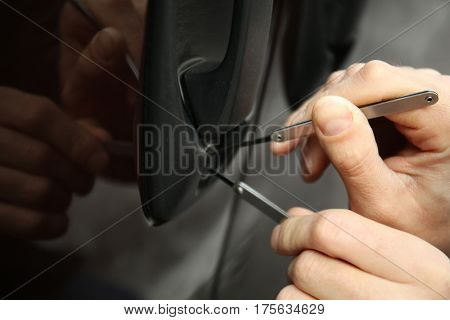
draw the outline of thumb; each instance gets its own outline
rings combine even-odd
[[[71,115],[77,118],[87,117],[95,115],[96,110],[99,105],[107,105],[106,101],[111,94],[111,92],[122,91],[125,86],[121,83],[123,71],[126,67],[124,59],[126,51],[126,45],[122,36],[117,30],[110,28],[105,28],[97,33],[79,57],[73,70],[63,87],[62,97],[66,111]]]
[[[369,204],[378,202],[386,195],[387,187],[392,186],[392,181],[395,177],[394,173],[387,167],[378,153],[378,149],[373,132],[366,118],[360,110],[350,102],[342,97],[327,96],[318,100],[313,108],[312,118],[317,138],[329,159],[340,175],[347,189],[352,209],[364,208]]]

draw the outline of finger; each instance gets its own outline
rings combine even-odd
[[[9,203],[20,206],[47,212],[52,213],[61,213],[65,212],[70,204],[72,197],[70,193],[52,180],[41,177],[35,176],[4,167],[0,167],[0,199]]]
[[[372,61],[366,64],[357,64],[352,66],[347,70],[345,75],[339,74],[340,80],[334,81],[332,85],[325,86],[308,101],[302,108],[306,118],[313,106],[318,100],[327,95],[332,95],[345,97],[355,105],[366,105],[429,89],[439,92],[438,83],[450,83],[446,76],[441,76],[437,82],[438,72],[429,69],[423,70],[401,67],[394,67],[380,61]],[[434,106],[403,113],[391,115],[386,118],[396,123],[398,130],[408,139],[410,143],[422,150],[429,151],[442,151],[450,146],[450,140],[446,138],[450,133],[447,124],[450,119],[450,112],[444,104]],[[315,146],[313,141],[304,145],[310,150],[314,150],[309,158],[305,158],[301,163],[308,164],[312,167],[305,171],[306,181],[313,181],[318,178],[326,167],[321,150]],[[274,154],[286,154],[292,151],[299,144],[300,139],[282,144],[274,144],[273,148]],[[292,117],[296,116],[301,111],[297,111]],[[433,122],[433,126],[428,125]],[[307,155],[307,151],[302,153]]]
[[[37,240],[50,239],[62,235],[67,230],[68,224],[68,217],[64,215],[48,215],[35,211],[2,203],[0,203],[0,234],[22,239]]]
[[[311,119],[312,110],[317,101],[326,96],[332,95],[346,98],[354,104],[359,106],[370,104],[412,93],[425,90],[424,87],[419,85],[415,82],[406,80],[395,72],[395,68],[381,61],[372,61],[366,64],[355,64],[351,66],[347,70],[340,72],[332,77],[333,83],[324,86],[297,111],[290,117],[287,125],[293,123],[292,119]],[[280,155],[289,153],[297,146],[299,141],[280,143],[274,143],[273,149],[274,153]],[[313,177],[319,177],[324,169],[320,165],[318,171],[310,170]],[[311,156],[310,163],[314,163],[317,160]],[[320,153],[317,153],[318,160],[324,155]],[[338,76],[340,81],[335,81]]]
[[[136,9],[137,12],[140,16],[143,22],[144,20],[145,22],[146,12],[148,0],[133,0],[133,4]]]
[[[286,255],[295,255],[305,248],[299,247],[300,243],[296,241],[300,241],[295,235],[296,232],[301,230],[299,229],[305,224],[304,220],[296,219],[301,217],[308,216],[312,216],[315,214],[313,212],[307,209],[299,208],[292,208],[288,211],[288,215],[291,219],[289,223],[282,223],[276,226],[273,231],[271,237],[271,246],[273,250],[281,254]]]
[[[270,146],[273,154],[280,156],[288,154],[297,147],[300,142],[300,139],[294,139],[284,142],[281,143],[277,142],[272,142]]]
[[[93,183],[93,177],[80,170],[69,161],[65,159],[62,155],[47,144],[32,138],[19,132],[0,127],[0,150],[3,150],[0,154],[0,166],[7,167],[20,171],[24,171],[33,175],[53,178],[61,183],[70,190],[82,194],[86,194],[92,189]]]
[[[282,142],[272,142],[271,146],[271,150],[274,154],[279,156],[288,154],[300,145],[302,145],[310,136],[314,134],[313,127],[309,126],[303,126],[296,128],[296,134],[298,138]],[[325,89],[321,88],[318,93],[311,98],[306,101],[294,112],[290,115],[284,125],[284,127],[292,126],[301,122],[306,121],[311,119],[311,107],[313,103],[317,98],[317,96],[322,94]]]
[[[370,61],[359,68],[357,72],[354,72],[336,85],[328,90],[325,95],[332,95],[341,96],[347,99],[356,105],[361,106],[391,99],[428,89],[421,81],[414,80],[399,73],[400,68],[392,66],[382,61]]]
[[[441,94],[446,92],[442,84],[445,80],[443,76],[437,82],[436,75],[431,76],[410,68],[394,67],[386,63],[379,61],[372,61],[363,66],[359,72],[347,78],[328,90],[328,95],[332,95],[344,97],[350,101],[355,105],[360,106],[396,98],[414,93],[431,89]],[[448,145],[448,139],[444,139],[442,133],[448,133],[449,131],[447,124],[450,117],[448,109],[445,105],[438,103],[438,104],[402,113],[385,116],[395,123],[410,142],[422,149],[445,149]],[[407,129],[403,132],[401,128]],[[406,130],[411,128],[415,130]],[[433,122],[432,126],[428,125]]]
[[[143,40],[144,30],[144,22],[133,3],[130,1],[88,0],[83,1],[98,20],[100,25],[107,27],[111,27],[120,31],[125,37],[125,41],[133,59],[139,66]]]
[[[104,149],[98,140],[78,125],[48,99],[19,92],[13,89],[1,88],[1,93],[4,100],[0,107],[0,125],[13,128],[46,142],[58,150],[71,161],[78,165],[82,169],[94,174],[100,173],[106,165],[108,161],[108,156]]]
[[[326,94],[327,90],[327,86],[323,86],[310,98],[305,101],[297,110],[290,115],[284,125],[286,127],[294,125],[304,121],[310,120],[312,112],[312,107],[317,99]],[[296,129],[296,135],[300,138],[281,142],[274,142],[271,144],[272,152],[276,155],[283,155],[287,154],[291,152],[301,143],[303,138],[307,137],[313,133],[311,126],[301,126]]]
[[[97,27],[82,14],[74,5],[71,1],[67,1],[63,7],[60,16],[60,27],[59,31],[64,42],[61,46],[60,67],[61,83],[65,83],[75,64],[78,59],[79,55],[98,31]]]
[[[98,129],[94,133],[96,137],[104,138],[108,136],[120,140],[130,140],[132,135],[131,127],[123,124],[133,123],[134,111],[134,104],[129,100],[136,97],[130,86],[134,85],[135,81],[124,59],[125,45],[123,38],[116,30],[109,28],[100,31],[87,47],[78,61],[76,67],[64,87],[62,97],[65,110],[74,118],[96,124]],[[94,128],[90,124],[89,129]],[[123,83],[124,80],[128,86]]]
[[[274,154],[279,156],[284,155],[289,153],[296,148],[301,141],[300,139],[295,139],[280,143],[278,142],[271,142],[271,150]],[[284,126],[289,126],[298,123],[307,119],[307,109],[306,104],[302,106],[289,116]],[[299,136],[304,130],[299,132]],[[307,134],[306,132],[303,133]]]
[[[339,96],[346,98],[354,104],[360,106],[395,98],[412,93],[429,89],[425,86],[417,81],[413,81],[398,72],[399,69],[381,61],[372,61],[365,64],[354,64],[348,70],[344,71],[344,76],[339,73],[340,81],[334,81],[334,85],[324,86],[297,111],[289,118],[288,124],[292,123],[292,119],[301,118],[307,119],[312,112],[312,106],[323,97],[328,95]],[[279,151],[285,153],[291,152],[296,145],[284,146],[281,144],[276,147],[275,151]]]
[[[318,139],[316,135],[311,135],[306,138],[304,143],[299,146],[300,153],[301,173],[304,181],[309,182],[313,182],[317,180],[322,174],[329,165],[329,160],[325,152],[321,146]]]
[[[327,167],[329,162],[327,157],[314,134],[313,126],[307,126],[297,130],[299,138],[280,143],[274,141],[271,145],[272,152],[276,155],[284,155],[288,154],[298,147],[300,154],[301,173],[305,182],[314,182],[320,177]],[[313,97],[309,99],[290,116],[284,126],[288,126],[311,119],[312,109],[314,103],[321,97],[325,95],[328,89],[341,81],[348,75],[349,70],[339,70],[331,74],[324,85]],[[354,70],[361,67],[358,65],[352,65],[350,68]]]
[[[450,83],[446,76],[442,76],[439,72],[433,69],[425,68],[426,69],[400,68],[397,72],[403,76],[413,79],[419,76],[422,83],[428,88],[441,94],[439,102],[434,105],[398,114],[387,115],[386,118],[394,122],[398,131],[405,136],[410,143],[422,151],[440,152],[446,150],[450,145],[450,141],[446,138],[450,133],[450,127],[447,125],[450,120],[450,110],[446,102],[448,99],[446,88]]]
[[[339,70],[332,73],[328,78],[324,85],[310,98],[301,105],[296,111],[291,114],[285,124],[285,126],[289,126],[307,120],[311,119],[312,107],[316,101],[327,94],[329,89],[346,78],[353,75],[358,72],[365,65],[362,63],[357,63],[352,65],[346,70]],[[282,155],[287,154],[296,148],[302,140],[298,139],[280,143],[272,143],[272,152],[278,155]],[[305,131],[304,135],[311,133],[306,127],[303,131]],[[298,131],[298,133],[302,133],[302,131]],[[317,158],[321,158],[319,154]]]
[[[308,182],[312,182],[318,179],[329,164],[326,158],[326,155],[315,138],[313,137],[314,132],[310,126],[297,129],[299,138],[280,143],[274,141],[271,145],[272,152],[276,155],[284,155],[288,154],[298,147],[299,147],[301,155],[302,175],[304,180]],[[303,121],[310,120],[312,113],[312,107],[316,101],[327,94],[329,88],[344,80],[347,75],[355,70],[360,69],[363,64],[354,64],[347,70],[339,70],[332,73],[328,78],[326,82],[314,95],[306,101],[293,113],[289,117],[284,126],[290,126]]]
[[[288,273],[296,288],[306,293],[319,299],[377,299],[384,299],[386,296],[386,292],[389,292],[389,297],[402,296],[401,287],[396,283],[375,276],[360,270],[349,264],[341,260],[329,257],[319,252],[311,250],[306,250],[293,260],[289,267]]]
[[[76,118],[85,117],[96,116],[102,112],[98,111],[99,106],[105,106],[113,97],[110,92],[118,93],[123,92],[127,92],[127,87],[119,80],[126,81],[126,77],[122,76],[130,73],[126,68],[124,56],[126,48],[124,40],[121,34],[117,31],[111,28],[106,28],[97,33],[78,59],[72,73],[65,84],[63,89],[62,98],[64,103],[65,111]],[[102,110],[110,114],[112,110]],[[117,76],[120,80],[114,77]]]
[[[316,135],[323,149],[343,180],[354,208],[358,212],[358,208],[363,208],[380,199],[387,201],[394,195],[392,189],[386,186],[398,186],[397,176],[388,168],[379,155],[377,146],[373,132],[366,118],[359,109],[348,101],[340,97],[333,97],[329,96],[321,99],[314,105],[312,117]]]
[[[426,283],[433,283],[438,279],[430,277],[442,276],[444,270],[437,270],[435,265],[431,266],[423,261],[436,261],[436,259],[444,259],[444,255],[426,242],[414,236],[386,226],[347,210],[329,210],[315,214],[305,209],[296,209],[296,216],[288,219],[274,229],[272,236],[272,246],[277,253],[295,256],[305,250],[314,250],[322,253],[332,258],[340,259],[347,262],[364,271],[385,279],[398,282],[415,282],[419,279]],[[422,255],[411,255],[405,247],[415,248]]]
[[[300,290],[293,285],[289,285],[281,290],[278,295],[277,294],[276,300],[316,300],[315,298],[308,294]]]

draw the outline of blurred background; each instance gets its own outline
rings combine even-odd
[[[284,283],[285,261],[272,254],[268,245],[273,224],[255,210],[244,205],[237,209],[249,213],[238,223],[243,230],[252,230],[252,235],[236,234],[240,246],[224,248],[223,241],[230,232],[223,221],[229,219],[222,211],[230,207],[222,208],[217,205],[229,191],[224,191],[218,186],[193,209],[177,221],[158,229],[151,229],[146,223],[139,209],[140,201],[136,185],[98,181],[92,193],[86,197],[75,200],[70,209],[71,226],[67,234],[58,240],[29,243],[3,239],[0,243],[2,255],[0,270],[0,285],[2,296],[47,268],[73,250],[81,249],[16,292],[11,298],[124,298],[152,298],[167,299],[190,298],[208,298],[211,289],[219,298],[270,298],[274,296],[273,288]],[[434,68],[442,73],[450,74],[450,5],[408,30],[411,26],[422,19],[435,8],[447,2],[442,0],[369,0],[360,21],[357,42],[344,67],[358,61],[383,60],[392,64]],[[250,177],[247,182],[285,208],[302,205],[298,197],[315,209],[346,206],[346,192],[333,169],[329,169],[320,181],[311,185],[303,183],[297,176],[276,176],[270,178],[280,186],[260,177]],[[3,40],[10,44],[2,45],[0,68],[2,84],[28,89],[33,86],[10,66],[22,64],[34,73],[29,75],[37,78],[41,74],[55,72],[50,61],[48,66],[33,65],[33,60],[45,44],[39,43],[31,50],[28,35],[39,31],[16,17],[0,4],[0,18],[16,22],[13,32],[0,31]],[[287,102],[281,91],[281,81],[274,66],[274,76],[268,87],[262,120],[270,120],[285,109]],[[45,82],[44,77],[31,89],[55,97],[55,87]],[[17,6],[31,14],[42,2],[16,1]],[[4,48],[19,44],[22,55],[12,54]],[[227,273],[240,274],[233,281],[227,282]],[[134,212],[127,219],[109,228],[126,214]],[[250,288],[237,293],[238,284]],[[273,123],[282,124],[285,118],[279,117]],[[218,268],[217,263],[225,263],[228,267]],[[277,284],[264,286],[263,281]],[[56,25],[50,23],[48,27],[54,30]],[[229,257],[220,259],[220,252]],[[238,262],[244,255],[246,263]],[[219,280],[217,274],[218,270],[223,273]],[[268,154],[267,147],[260,150]],[[47,44],[55,45],[50,38]],[[49,17],[39,17],[44,22]],[[57,8],[46,14],[54,14]],[[97,235],[92,241],[87,241]]]

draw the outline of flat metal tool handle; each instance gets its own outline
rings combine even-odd
[[[392,114],[409,111],[436,104],[438,102],[439,98],[437,93],[428,89],[427,91],[420,92],[402,97],[373,104],[362,107],[360,109],[368,119],[372,119]],[[305,134],[310,134],[311,130],[305,130],[312,124],[312,120],[307,120],[302,122],[276,130],[271,135],[271,140],[277,142],[282,142],[295,139]]]
[[[243,199],[258,209],[276,222],[279,223],[288,218],[287,212],[282,209],[275,204],[257,191],[243,182],[239,182],[234,185],[234,189],[237,194]]]

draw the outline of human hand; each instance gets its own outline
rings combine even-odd
[[[297,208],[290,211],[291,217],[275,228],[271,241],[273,249],[280,254],[295,257],[289,267],[288,275],[293,284],[286,287],[279,293],[278,298],[282,300],[335,299],[450,299],[450,260],[442,252],[416,236],[388,227],[347,210],[328,210],[317,214],[304,209]]]
[[[93,185],[93,176],[101,171],[108,161],[107,155],[100,143],[91,135],[78,125],[48,99],[25,93],[6,87],[0,87],[0,235],[6,235],[18,238],[31,239],[51,238],[61,234],[67,229],[68,219],[65,214],[74,193],[81,195],[88,193]]]
[[[122,1],[105,0],[99,1],[83,0],[84,4],[96,18],[104,29],[100,30],[70,2],[65,5],[61,18],[61,33],[64,41],[82,54],[81,56],[69,47],[62,46],[61,66],[62,92],[63,109],[72,117],[82,122],[85,127],[93,134],[103,141],[116,140],[123,142],[131,142],[133,135],[133,123],[137,98],[137,81],[126,62],[126,54],[130,55],[139,68],[144,27],[144,21],[146,0]],[[111,164],[114,168],[122,168],[127,167],[131,171],[124,176],[134,176],[134,159],[129,156],[110,154],[112,159]],[[117,174],[119,170],[109,170]]]
[[[326,85],[303,106],[307,117],[312,115],[315,133],[303,147],[303,165],[309,168],[304,178],[312,182],[320,176],[331,160],[344,182],[348,193],[350,209],[364,216],[404,231],[415,234],[450,254],[450,81],[450,77],[441,75],[435,70],[394,67],[382,62],[372,62],[367,64],[357,64],[344,71],[333,74]],[[392,156],[383,160],[380,156],[373,131],[365,117],[355,105],[364,105],[428,89],[439,92],[440,100],[436,105],[387,117],[407,140],[407,144]],[[290,153],[300,142],[292,141],[282,144],[274,144],[273,149],[276,154]],[[298,111],[291,117],[290,122],[296,122],[302,111]],[[380,148],[388,144],[386,139],[379,141]]]

